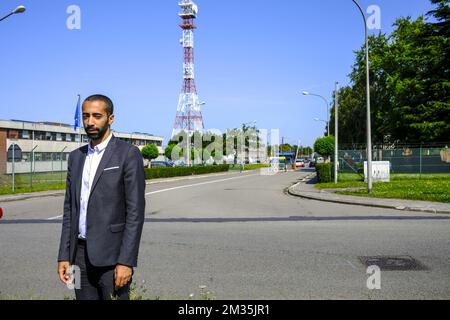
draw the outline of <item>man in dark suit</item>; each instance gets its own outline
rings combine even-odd
[[[61,282],[71,284],[71,266],[78,266],[81,273],[81,287],[75,290],[77,299],[129,299],[129,291],[133,273],[133,268],[137,266],[138,253],[145,212],[145,180],[142,157],[138,148],[113,136],[110,127],[114,120],[112,100],[102,95],[89,96],[83,103],[82,112],[84,128],[90,139],[89,144],[74,151],[69,156],[63,219],[58,261],[58,271]]]

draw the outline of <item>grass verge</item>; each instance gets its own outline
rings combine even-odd
[[[369,195],[366,189],[346,191],[346,190],[336,192],[339,194],[369,197],[428,201],[450,203],[450,174],[391,174],[391,182],[387,183],[373,183],[373,192]],[[367,186],[360,175],[356,174],[339,174],[339,184],[329,183],[321,183],[316,185],[316,188],[322,189],[355,188],[363,188]]]

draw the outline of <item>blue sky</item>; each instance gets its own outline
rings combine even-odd
[[[182,48],[179,42],[181,35],[178,0],[133,0],[127,1],[93,0],[1,0],[0,7],[1,17],[21,3],[27,7],[27,12],[0,22],[0,119],[19,119],[33,121],[53,121],[73,124],[77,93],[84,97],[97,92],[111,96],[116,106],[114,130],[129,132],[145,132],[163,136],[166,142],[171,133],[182,82]],[[196,85],[200,99],[207,103],[203,109],[205,127],[223,130],[256,120],[258,128],[279,129],[286,142],[295,144],[300,140],[303,145],[310,145],[324,132],[324,123],[312,121],[315,118],[326,119],[325,103],[318,98],[301,96],[302,89],[323,95],[329,100],[336,81],[346,86],[354,57],[354,52],[363,44],[364,34],[362,18],[351,0],[287,0],[273,1],[261,0],[229,1],[197,0],[199,11],[195,41]],[[415,18],[433,8],[428,0],[359,0],[363,9],[376,4],[381,8],[381,32],[389,33],[396,18],[410,16]],[[66,25],[68,5],[78,5],[81,10],[81,30],[69,30]]]

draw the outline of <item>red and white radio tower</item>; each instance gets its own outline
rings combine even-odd
[[[180,26],[183,29],[181,42],[183,46],[184,53],[183,70],[183,81],[182,92],[180,93],[175,121],[172,134],[173,136],[184,130],[188,133],[191,133],[195,131],[202,131],[204,127],[201,110],[201,105],[204,103],[200,103],[198,98],[195,84],[194,69],[194,33],[193,31],[196,27],[193,20],[197,17],[198,9],[197,5],[192,0],[182,0],[179,4],[182,11],[179,15],[182,19]]]

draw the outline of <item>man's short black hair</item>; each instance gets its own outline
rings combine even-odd
[[[97,101],[103,101],[106,105],[106,111],[108,115],[113,115],[114,113],[114,106],[112,100],[108,97],[104,95],[99,94],[95,94],[88,97],[84,100],[83,104],[88,101],[90,102]]]

